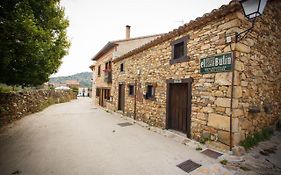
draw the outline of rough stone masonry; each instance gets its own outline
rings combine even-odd
[[[248,135],[260,130],[265,127],[272,126],[281,116],[281,89],[280,85],[281,79],[281,35],[280,31],[281,23],[281,1],[273,0],[268,2],[263,16],[256,20],[253,30],[239,43],[227,45],[225,41],[226,36],[246,30],[252,25],[246,20],[238,3],[233,2],[199,18],[166,34],[161,37],[114,60],[113,69],[112,92],[112,110],[118,110],[118,90],[119,84],[125,84],[125,104],[124,114],[133,117],[136,112],[136,119],[141,120],[153,126],[167,128],[167,80],[179,80],[192,78],[191,91],[191,122],[190,126],[191,138],[198,140],[204,135],[209,134],[214,141],[229,145],[231,88],[232,78],[232,72],[224,72],[204,74],[200,74],[200,59],[217,54],[232,53],[236,56],[235,60],[234,83],[233,114],[232,128],[234,145],[236,145]],[[171,65],[172,49],[172,42],[187,36],[186,51],[188,60]],[[147,84],[152,84],[155,89],[154,99],[146,99],[143,95],[147,90]],[[129,84],[137,85],[136,97],[129,95]],[[120,72],[120,63],[124,63],[125,72]]]

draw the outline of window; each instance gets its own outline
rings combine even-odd
[[[104,89],[105,95],[105,97],[104,97],[106,100],[110,100],[110,89]]]
[[[96,88],[96,97],[99,97],[100,95],[100,88]]]
[[[174,59],[179,59],[183,57],[184,55],[184,42],[180,42],[180,43],[174,45]]]
[[[172,49],[172,53],[171,57],[172,57],[170,61],[170,64],[173,64],[183,62],[188,60],[187,51],[187,42],[188,38],[187,36],[182,38],[181,38],[172,42],[171,43]]]
[[[121,63],[120,66],[120,72],[124,72],[124,63]]]
[[[155,87],[153,85],[149,84],[148,86],[147,84],[146,91],[146,99],[153,99],[155,96]]]
[[[105,70],[111,70],[111,65],[112,65],[111,61],[109,61],[105,63]]]
[[[129,92],[130,97],[131,96],[135,95],[134,91],[136,90],[134,88],[136,87],[134,85],[130,85],[128,86]]]
[[[98,69],[98,76],[102,75],[101,74],[101,66],[99,64]]]

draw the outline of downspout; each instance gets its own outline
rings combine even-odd
[[[232,52],[232,75],[231,90],[230,108],[230,151],[232,151],[233,143],[232,134],[233,136],[232,131],[232,126],[233,110],[233,103],[234,89],[235,73],[235,63],[236,55],[234,50],[232,50],[232,46],[230,43],[230,49]]]
[[[135,80],[134,93],[134,120],[136,120],[136,108],[137,98],[136,100],[137,96],[137,80]]]

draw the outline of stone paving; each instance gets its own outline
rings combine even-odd
[[[128,174],[141,175],[168,175],[172,174],[177,175],[183,175],[188,174],[176,166],[179,164],[190,159],[202,166],[190,173],[194,175],[213,174],[224,175],[233,174],[233,170],[228,170],[219,163],[219,159],[210,158],[196,150],[198,143],[177,135],[171,132],[155,128],[142,127],[138,124],[125,119],[119,114],[110,112],[94,106],[91,99],[87,98],[79,98],[68,103],[58,104],[51,106],[41,112],[27,116],[1,129],[0,134],[0,174],[6,175],[17,174],[37,175],[60,174],[102,175],[105,174],[124,175]],[[128,121],[134,124],[130,126],[124,127],[117,125]],[[156,132],[164,132],[161,134]],[[206,148],[202,146],[203,150]]]
[[[235,175],[280,175],[281,173],[281,132],[275,131],[274,135],[273,136],[270,140],[259,143],[258,145],[250,150],[244,155],[240,157],[231,156],[225,155],[225,157],[223,157],[229,161],[225,167],[235,172]]]
[[[177,167],[177,165],[189,159],[203,165],[189,174],[194,175],[216,175],[249,174],[270,174],[275,175],[280,174],[280,133],[276,133],[270,142],[264,142],[244,156],[240,157],[236,157],[225,154],[217,159],[211,158],[201,153],[206,147],[178,133],[149,126],[145,124],[95,106],[90,98],[80,98],[67,103],[54,105],[41,112],[28,116],[1,129],[0,134],[0,175],[21,174],[35,175],[46,174],[70,174],[93,175],[112,174],[117,175],[121,174],[148,175],[163,175],[168,174],[181,175],[188,174]],[[125,122],[129,122],[134,125],[123,127],[117,125]],[[228,159],[228,163],[224,166],[219,162],[224,159]],[[259,153],[262,149],[264,156]],[[202,150],[196,150],[199,146]]]

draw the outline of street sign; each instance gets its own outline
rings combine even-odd
[[[225,54],[216,55],[200,59],[200,73],[203,74],[213,73],[222,72],[227,72],[232,70],[232,62],[233,56],[232,58],[232,53],[223,53]]]

